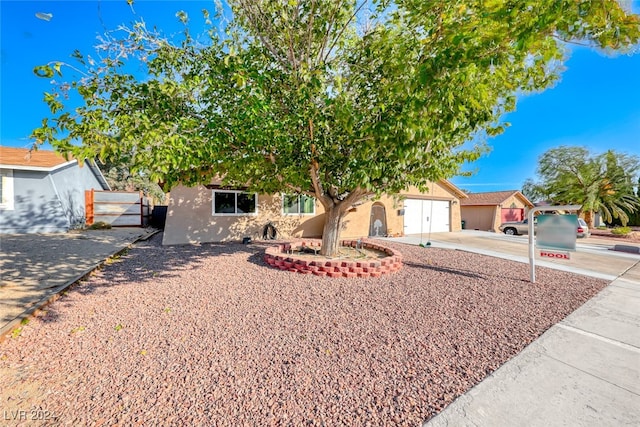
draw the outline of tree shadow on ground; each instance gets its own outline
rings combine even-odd
[[[141,284],[153,288],[159,280],[169,280],[183,276],[185,271],[196,271],[209,262],[224,262],[224,258],[240,255],[247,263],[267,269],[272,269],[264,260],[264,252],[266,248],[284,242],[277,240],[255,240],[248,244],[238,242],[206,243],[191,245],[162,246],[162,233],[158,233],[147,240],[137,242],[128,249],[115,256],[108,258],[98,270],[77,281],[63,293],[63,297],[55,304],[46,307],[47,315],[42,320],[46,322],[56,321],[58,308],[67,306],[64,295],[71,290],[81,295],[105,293],[111,288],[119,286],[135,286]],[[511,273],[502,271],[490,272],[480,272],[451,265],[433,265],[414,256],[407,256],[404,261],[404,271],[388,277],[402,277],[402,274],[411,274],[412,268],[428,272],[441,273],[484,281],[490,281],[498,277],[525,282],[527,282]],[[44,295],[49,297],[60,288],[44,289],[39,299],[26,294],[16,299],[15,303],[26,308],[41,300]],[[50,273],[55,274],[62,273],[54,268]],[[37,265],[41,268],[47,268],[45,264]],[[81,259],[83,254],[73,254]]]
[[[403,264],[410,267],[424,269],[433,271],[438,272],[451,274],[480,279],[487,279],[487,275],[482,275],[475,272],[469,271],[471,270],[456,269],[445,267],[430,265],[427,263],[421,263],[410,261],[404,261]]]
[[[113,245],[101,245],[101,240],[107,240],[111,230],[105,230],[85,235],[73,236],[62,234],[7,236],[3,241],[2,266],[2,280],[0,292],[5,308],[0,311],[0,326],[9,322],[26,311],[52,298],[57,299],[59,304],[66,305],[64,295],[70,291],[86,294],[105,292],[111,287],[137,283],[152,285],[159,279],[169,279],[179,275],[179,270],[196,269],[204,263],[211,262],[216,257],[224,257],[246,252],[247,261],[253,264],[267,266],[263,259],[264,249],[272,243],[244,245],[240,243],[211,243],[196,245],[162,246],[162,233],[158,233],[145,241],[140,241],[112,256]],[[47,315],[43,320],[50,322],[57,318],[55,306],[50,304],[46,306]],[[87,245],[91,245],[91,255],[83,253],[83,249],[89,252]],[[84,277],[79,277],[84,271],[92,271]],[[97,269],[93,267],[102,262]],[[59,292],[62,298],[56,297]]]

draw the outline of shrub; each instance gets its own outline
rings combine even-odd
[[[629,227],[617,227],[611,230],[612,234],[617,235],[622,235],[624,236],[630,233],[633,230]]]
[[[112,228],[111,224],[102,221],[98,221],[88,227],[91,230],[99,230],[110,229]]]

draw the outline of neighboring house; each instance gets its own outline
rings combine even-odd
[[[95,163],[87,160],[82,168],[76,159],[67,160],[61,155],[52,151],[40,150],[31,152],[27,149],[7,147],[0,147],[0,233],[65,232],[72,228],[82,227],[85,220],[85,190],[95,189],[100,190],[109,190],[109,186]]]
[[[264,195],[223,188],[215,184],[205,186],[189,187],[179,186],[171,190],[164,232],[163,245],[241,240],[245,237],[262,238],[267,224],[272,223],[281,237],[321,237],[324,223],[324,210],[322,205],[312,197],[285,195]],[[414,188],[401,193],[399,197],[387,196],[361,203],[351,209],[345,218],[341,238],[355,238],[373,236],[398,235],[456,231],[461,230],[460,201],[467,195],[445,179],[430,185],[428,192],[423,193]]]
[[[505,191],[476,193],[469,193],[467,198],[461,199],[461,211],[462,219],[465,223],[465,228],[486,231],[497,231],[500,224],[509,221],[520,221],[524,219],[529,208],[534,206],[520,191],[514,190]]]

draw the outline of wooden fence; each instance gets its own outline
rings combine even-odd
[[[89,190],[85,190],[85,199],[86,225],[91,225],[97,222],[104,222],[116,226],[143,227],[147,226],[151,213],[149,199],[143,196],[142,192],[103,191]]]

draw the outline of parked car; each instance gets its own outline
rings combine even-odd
[[[524,235],[528,234],[528,228],[529,226],[528,219],[524,219],[523,221],[514,221],[502,223],[499,227],[499,230],[508,235]],[[577,222],[576,233],[577,237],[584,238],[590,235],[589,229],[586,223],[582,218],[578,218]],[[537,225],[537,216],[534,220],[534,233]]]
[[[503,223],[499,226],[499,230],[508,235],[519,235],[528,234],[528,229],[529,225],[527,217],[522,221],[511,221]],[[537,218],[534,218],[534,231],[537,223]]]
[[[577,237],[584,238],[589,236],[590,234],[589,228],[587,224],[582,218],[578,218]]]

